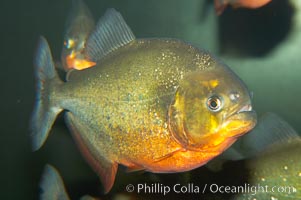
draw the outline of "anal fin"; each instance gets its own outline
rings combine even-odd
[[[132,172],[143,171],[146,169],[142,166],[136,165],[131,166],[127,167],[126,172]]]
[[[90,142],[89,138],[92,134],[96,134],[85,124],[79,120],[76,116],[69,112],[67,112],[65,117],[69,128],[70,129],[75,140],[79,147],[80,151],[86,160],[97,174],[98,174],[103,184],[106,193],[109,192],[113,185],[118,167],[118,163],[109,160],[102,155],[102,152],[97,151]]]

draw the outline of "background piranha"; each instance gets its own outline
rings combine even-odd
[[[238,8],[242,7],[244,8],[255,9],[263,6],[270,2],[272,0],[214,0],[215,9],[217,14],[219,15],[223,13],[224,9],[229,5],[230,5],[234,8]]]
[[[52,166],[48,164],[47,164],[44,168],[43,174],[41,179],[40,186],[41,191],[40,196],[40,200],[69,200],[70,198],[67,193],[65,187],[64,183],[58,171]],[[97,199],[87,195],[80,198],[82,200],[97,200]]]
[[[260,186],[255,190],[247,192],[238,195],[231,200],[242,200],[265,199],[270,199],[274,200],[279,199],[283,200],[290,199],[301,199],[301,164],[300,160],[301,146],[301,137],[296,137],[294,138],[290,138],[285,141],[283,141],[279,144],[275,144],[269,147],[265,152],[260,154],[255,158],[248,160],[246,164],[249,170],[248,178],[248,182],[252,187]]]
[[[95,26],[93,17],[88,8],[82,0],[72,0],[72,7],[66,23],[66,30],[64,38],[64,44],[62,50],[61,56],[61,60],[64,70],[67,71],[73,69],[81,70],[95,65],[95,63],[91,61],[87,58],[85,50],[86,42],[90,34],[93,30]]]
[[[36,63],[37,95],[35,108],[32,118],[32,142],[34,151],[39,149],[45,141],[57,115],[64,110],[67,123],[83,155],[102,180],[106,193],[110,190],[113,185],[118,164],[121,164],[131,169],[142,169],[153,172],[178,172],[187,171],[203,165],[221,153],[235,142],[237,138],[251,130],[256,125],[256,115],[252,108],[250,95],[246,86],[230,68],[209,53],[184,42],[172,39],[136,39],[120,14],[113,9],[109,9],[100,20],[95,30],[90,36],[86,44],[86,53],[97,66],[84,70],[70,72],[67,83],[62,82],[55,71],[50,50],[46,39],[41,36],[36,55]]]

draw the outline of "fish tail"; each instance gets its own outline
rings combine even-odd
[[[35,60],[35,67],[36,89],[37,93],[35,102],[34,109],[31,121],[31,132],[32,148],[34,151],[39,149],[43,145],[56,118],[56,117],[62,110],[52,96],[53,90],[60,85],[64,84],[59,78],[55,70],[55,66],[53,62],[51,52],[48,44],[45,38],[41,36],[38,45]]]
[[[68,200],[70,199],[67,193],[62,179],[60,175],[56,169],[52,166],[48,164],[47,164],[44,169],[40,184],[41,193],[40,195],[40,199],[43,200],[52,200],[57,199],[64,200]]]

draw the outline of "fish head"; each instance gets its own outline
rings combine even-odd
[[[66,22],[66,28],[64,36],[64,42],[61,55],[61,60],[65,71],[69,71],[71,69],[75,69],[80,70],[88,68],[94,66],[96,63],[88,59],[86,53],[85,47],[90,34],[94,30],[95,26],[94,20],[88,8],[83,1],[79,0],[75,1],[72,1],[72,6]]]
[[[66,36],[64,40],[62,54],[66,55],[64,56],[70,55],[75,52],[80,52],[84,49],[85,45],[86,37],[83,35],[79,33],[78,35],[68,36],[68,33]]]
[[[84,41],[85,40],[81,39],[80,34],[74,36],[67,33],[64,38],[63,46],[62,49],[61,58],[63,65],[65,69],[69,69],[73,68],[73,63],[72,65],[73,60],[75,60],[84,47]]]
[[[92,66],[96,64],[95,63],[91,61],[88,60],[85,55],[85,44],[87,39],[85,34],[81,34],[79,33],[76,35],[71,35],[74,37],[68,37],[68,33],[65,38],[63,47],[62,52],[61,58],[64,68],[66,71],[70,69],[75,69],[79,70],[87,68]]]
[[[229,147],[237,138],[251,130],[256,124],[257,119],[255,111],[253,111],[251,101],[251,96],[245,84],[228,67],[221,64],[215,63],[214,66],[204,70],[196,71],[187,74],[180,82],[176,92],[175,91],[174,99],[169,108],[169,128],[177,142],[181,144],[185,149],[199,151],[208,149],[222,151]]]

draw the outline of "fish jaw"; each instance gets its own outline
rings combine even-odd
[[[82,59],[78,58],[77,54],[73,53],[69,55],[66,58],[67,68],[70,69],[82,70],[85,69],[92,67],[97,64],[95,62],[84,59]]]
[[[202,138],[203,143],[198,145],[186,144],[186,145],[182,143],[174,137],[173,139],[181,146],[181,149],[174,152],[169,156],[167,156],[163,159],[161,159],[155,163],[157,165],[148,166],[145,168],[149,171],[159,173],[182,172],[191,170],[199,167],[205,164],[219,155],[229,148],[238,138],[253,129],[257,121],[256,112],[252,110],[252,107],[248,105],[242,107],[237,113],[233,114],[227,118],[227,122],[220,127],[216,133],[207,135]],[[189,133],[185,134],[186,141],[189,141]]]
[[[251,130],[255,127],[257,121],[256,112],[252,110],[251,111],[249,106],[245,106],[238,112],[230,116],[217,133],[209,135],[203,138],[204,142],[202,146],[190,146],[187,148],[183,147],[179,150],[174,152],[169,156],[156,162],[156,165],[150,166],[145,168],[149,171],[160,173],[171,172],[181,172],[188,171],[206,164],[206,163],[222,153],[227,149],[241,136],[245,134]],[[175,137],[174,140],[178,140]]]
[[[254,128],[257,122],[256,112],[252,110],[252,106],[249,104],[247,104],[236,112],[226,117],[220,125],[213,129],[214,131],[210,133],[205,134],[199,138],[198,142],[195,142],[194,138],[190,136],[193,135],[187,128],[184,120],[180,125],[180,129],[176,129],[170,125],[170,129],[175,140],[185,148],[185,149],[193,151],[202,151],[200,152],[208,151],[212,151],[221,153],[227,149],[231,144],[237,140],[237,138],[245,134]],[[177,134],[177,133],[173,131],[178,131],[181,130],[181,134]]]
[[[230,116],[226,119],[226,121],[221,128],[221,129],[223,133],[226,137],[238,137],[243,135],[248,132],[254,128],[257,122],[257,119],[256,112],[252,110],[243,110],[247,108],[248,107],[243,107],[241,110],[234,114]]]

